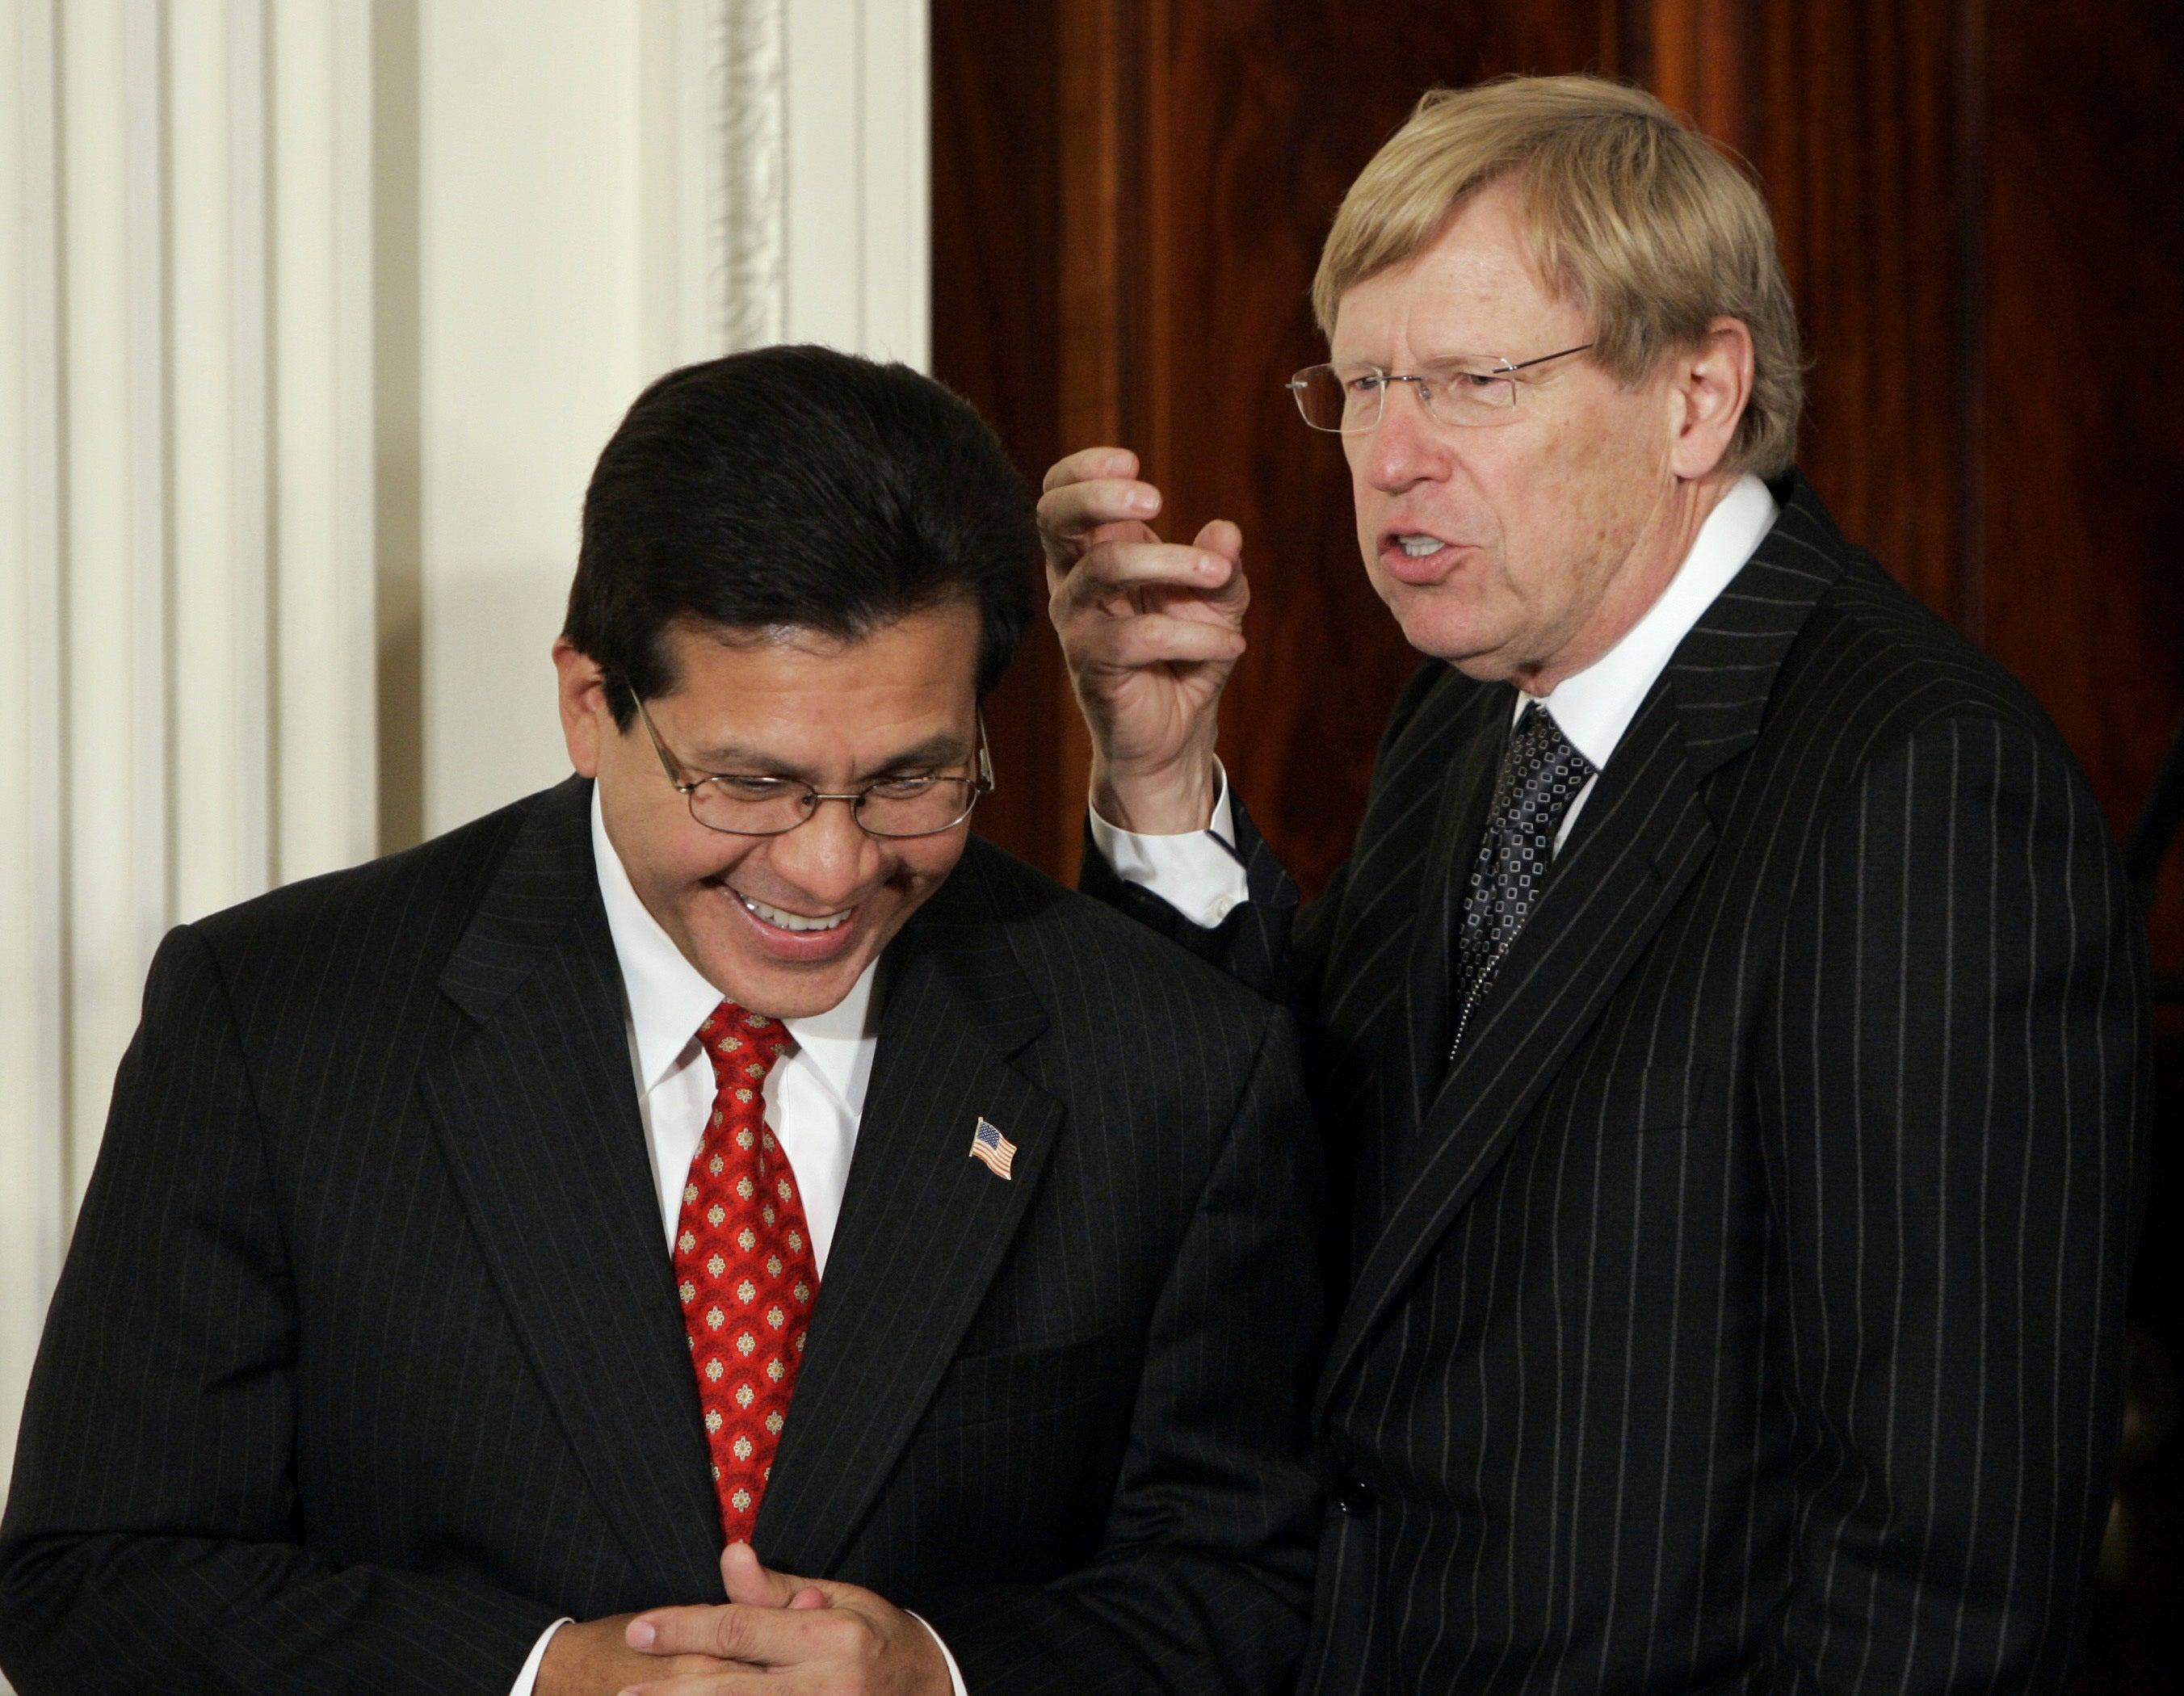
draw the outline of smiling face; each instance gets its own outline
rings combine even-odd
[[[1521,374],[1517,410],[1505,425],[1446,427],[1426,415],[1410,385],[1391,384],[1377,429],[1346,437],[1362,551],[1373,581],[1414,647],[1483,680],[1511,679],[1540,694],[1601,656],[1656,598],[1679,564],[1692,525],[1674,462],[1683,406],[1669,366],[1631,390],[1581,353]],[[1488,354],[1519,363],[1590,342],[1592,328],[1579,305],[1554,297],[1531,269],[1516,184],[1505,179],[1472,197],[1432,243],[1408,261],[1365,279],[1340,297],[1331,358],[1407,373],[1457,354]]]
[[[930,837],[880,839],[866,834],[844,803],[822,803],[807,822],[779,837],[737,837],[700,826],[666,775],[640,719],[616,729],[598,667],[565,641],[555,648],[565,734],[576,770],[597,780],[604,826],[640,899],[691,964],[724,994],[748,1009],[778,1017],[805,1017],[831,1009],[948,876],[964,850],[968,821]],[[722,634],[678,627],[665,636],[678,687],[645,704],[660,740],[690,781],[708,773],[788,777],[828,794],[852,792],[889,775],[970,775],[976,755],[975,670],[980,631],[978,607],[961,601],[911,615],[849,644],[802,631]]]

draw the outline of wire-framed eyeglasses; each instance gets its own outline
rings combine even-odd
[[[822,792],[800,780],[779,776],[709,774],[691,777],[667,750],[640,698],[637,709],[670,783],[685,797],[693,819],[708,830],[739,836],[767,837],[786,834],[810,820],[823,802],[838,801],[849,804],[853,819],[866,834],[884,839],[927,837],[950,830],[969,818],[978,800],[994,790],[994,781],[982,711],[977,716],[976,776],[916,773],[883,776],[853,792]]]
[[[1388,388],[1401,382],[1412,385],[1422,409],[1437,423],[1465,428],[1507,424],[1518,415],[1520,372],[1591,349],[1590,342],[1521,362],[1490,355],[1458,354],[1435,361],[1417,373],[1398,373],[1369,364],[1322,364],[1300,370],[1287,384],[1306,424],[1315,429],[1340,434],[1367,433],[1380,423]]]

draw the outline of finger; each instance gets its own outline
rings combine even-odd
[[[720,1565],[724,1586],[731,1602],[747,1605],[780,1607],[788,1604],[797,1587],[791,1582],[766,1567],[748,1543],[733,1542],[724,1549]]]
[[[1064,611],[1110,601],[1126,591],[1149,587],[1173,587],[1201,594],[1214,593],[1228,587],[1238,572],[1235,561],[1219,553],[1179,544],[1128,542],[1105,543],[1089,552],[1070,571],[1056,580],[1054,593]]]
[[[1204,525],[1194,540],[1195,546],[1225,559],[1233,564],[1240,562],[1243,538],[1241,530],[1232,522],[1225,520],[1213,520]]]
[[[1072,667],[1120,671],[1135,670],[1157,664],[1234,661],[1244,653],[1246,644],[1242,632],[1228,625],[1159,614],[1144,614],[1128,619],[1106,620],[1078,628],[1068,647]]]
[[[689,1656],[663,1663],[660,1673],[643,1682],[623,1688],[617,1696],[776,1696],[781,1688],[777,1675],[745,1665],[730,1665],[708,1657]]]
[[[1136,478],[1140,466],[1135,455],[1125,448],[1101,446],[1079,450],[1056,462],[1046,473],[1042,484],[1042,493],[1067,484],[1106,478]]]
[[[747,1544],[732,1544],[722,1553],[722,1575],[732,1603],[807,1610],[831,1605],[833,1592],[844,1588],[827,1581],[807,1579],[766,1567]]]
[[[782,1688],[777,1675],[746,1668],[722,1668],[716,1663],[710,1669],[666,1677],[625,1688],[617,1696],[775,1696]]]
[[[760,1660],[758,1621],[777,1609],[733,1603],[727,1606],[703,1605],[655,1609],[636,1617],[625,1629],[625,1641],[632,1650],[656,1656],[699,1655],[755,1662]]]
[[[855,1635],[863,1622],[845,1609],[791,1610],[781,1605],[757,1606],[733,1604],[724,1606],[688,1606],[649,1610],[630,1624],[627,1637],[631,1647],[652,1654],[703,1654],[768,1667],[790,1666],[816,1659],[839,1658],[845,1633]],[[640,1627],[649,1627],[650,1644],[639,1642]]]
[[[1036,511],[1040,531],[1049,543],[1076,542],[1106,525],[1123,524],[1143,525],[1158,514],[1163,503],[1159,490],[1147,482],[1128,480],[1100,480],[1062,486],[1041,497]]]

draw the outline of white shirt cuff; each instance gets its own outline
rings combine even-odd
[[[967,1689],[956,1660],[945,1642],[927,1620],[914,1611],[905,1610],[927,1630],[940,1649],[946,1663],[952,1688],[952,1696],[967,1696]]]
[[[532,1696],[549,1643],[561,1626],[573,1622],[566,1617],[549,1626],[534,1644],[511,1689],[510,1696]]]
[[[1202,929],[1217,927],[1234,908],[1248,899],[1248,881],[1244,865],[1234,853],[1234,813],[1224,770],[1217,760],[1217,797],[1208,830],[1177,834],[1145,835],[1123,830],[1089,809],[1089,827],[1095,842],[1122,879],[1147,888]]]
[[[550,1625],[535,1643],[510,1691],[510,1696],[532,1696],[548,1645],[557,1630],[572,1621],[566,1617]],[[910,1615],[924,1626],[943,1654],[952,1688],[952,1696],[967,1696],[967,1689],[956,1661],[944,1640],[923,1616],[913,1613]]]

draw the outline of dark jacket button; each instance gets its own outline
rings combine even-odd
[[[1346,1476],[1338,1482],[1334,1493],[1334,1504],[1342,1514],[1354,1518],[1370,1513],[1375,1504],[1374,1494],[1368,1486],[1354,1476]]]

